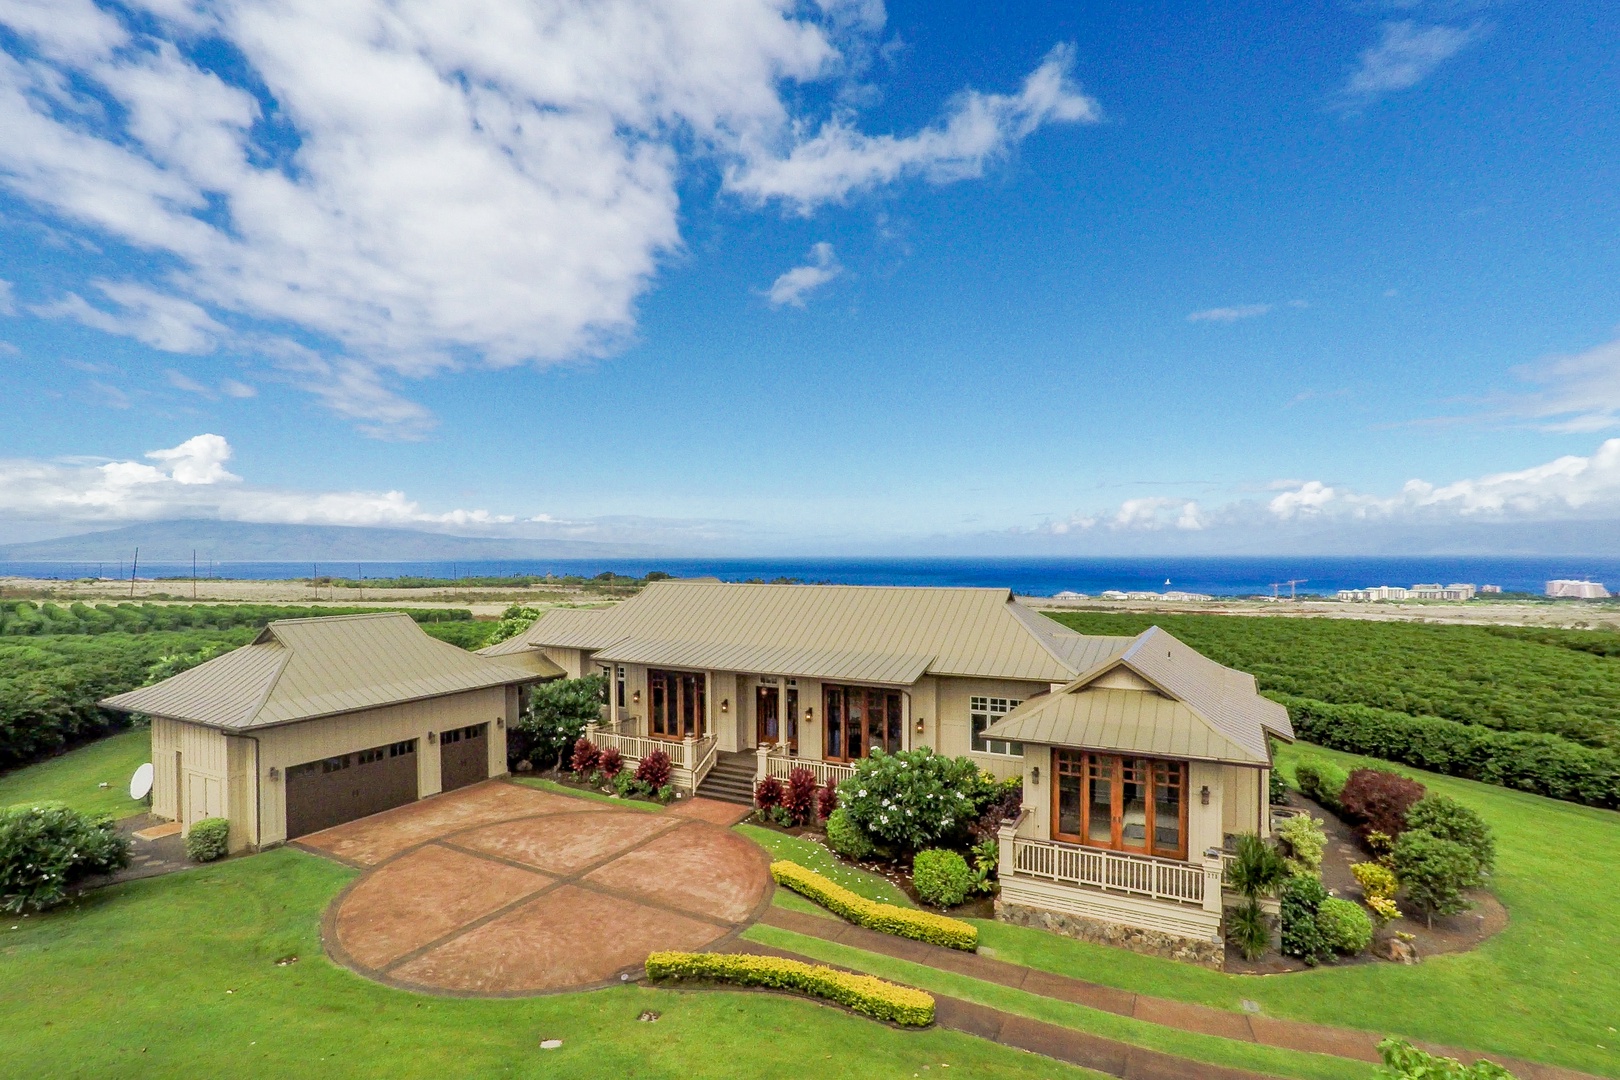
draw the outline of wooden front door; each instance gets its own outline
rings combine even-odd
[[[756,745],[779,744],[782,738],[779,705],[779,692],[777,686],[758,686],[756,690],[755,714],[756,718]]]
[[[1186,859],[1187,807],[1186,763],[1059,749],[1053,751],[1052,837],[1057,840],[1139,854],[1178,859]]]

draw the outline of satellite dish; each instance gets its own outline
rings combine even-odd
[[[151,792],[153,784],[153,767],[151,763],[144,763],[136,770],[130,782],[129,793],[132,800],[142,800]]]

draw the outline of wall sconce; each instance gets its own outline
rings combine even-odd
[[[923,734],[925,730],[925,718],[919,716],[915,722],[915,730],[917,734]]]
[[[808,724],[814,722],[814,711],[813,707],[806,707],[804,714],[804,722]]]
[[[427,734],[427,740],[430,745],[433,745],[437,743],[437,734],[433,731],[429,731]]]
[[[641,701],[641,691],[638,689],[633,691],[632,696],[632,703],[639,705]]]
[[[504,730],[504,718],[496,718],[496,726],[498,730]]]
[[[279,781],[280,777],[280,772],[279,768],[272,766],[268,771],[268,779],[272,781]]]
[[[1210,788],[1206,785],[1201,788],[1200,795],[1200,804],[1207,807],[1210,803]]]
[[[720,704],[720,710],[722,714],[729,712],[729,698],[723,698]]]
[[[1033,785],[1038,785],[1040,778],[1040,769],[1038,765],[1031,768],[1029,775],[1030,783]]]

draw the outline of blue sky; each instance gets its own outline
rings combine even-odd
[[[697,551],[1215,552],[1318,543],[1374,553],[1402,531],[1620,518],[1620,264],[1620,119],[1615,88],[1620,13],[1601,3],[1327,3],[1255,6],[843,3],[607,4],[617,19],[586,21],[572,7],[483,0],[453,25],[429,4],[111,4],[0,2],[0,123],[13,131],[0,163],[0,388],[18,420],[0,432],[0,530],[17,539],[176,516],[387,524],[622,541]]]

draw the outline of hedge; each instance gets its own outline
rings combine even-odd
[[[783,860],[771,863],[770,871],[778,883],[807,897],[856,925],[877,931],[946,947],[969,951],[977,949],[978,930],[971,924],[944,916],[869,900],[804,867],[790,861]]]
[[[934,1021],[935,999],[925,992],[868,976],[783,958],[745,954],[699,953],[665,951],[650,953],[645,965],[649,979],[705,979],[741,985],[788,990],[839,1003],[857,1012],[881,1020],[909,1026],[927,1026]]]
[[[1303,739],[1331,748],[1396,761],[1423,769],[1599,807],[1620,807],[1620,754],[1584,746],[1553,734],[1505,731],[1431,716],[1416,716],[1358,705],[1338,705],[1276,693],[1269,695],[1287,707],[1297,734]]]
[[[196,862],[211,862],[224,857],[228,852],[229,821],[218,817],[199,820],[192,825],[184,842],[184,848],[188,858]]]

